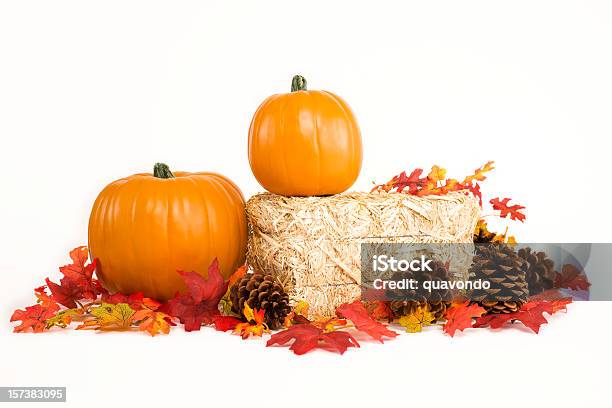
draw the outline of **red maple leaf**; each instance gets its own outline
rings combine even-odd
[[[464,329],[472,327],[472,319],[482,316],[486,311],[485,309],[475,304],[470,305],[468,300],[467,302],[453,304],[453,306],[446,311],[445,318],[447,320],[443,327],[443,331],[448,333],[452,338],[457,330],[463,331]]]
[[[494,210],[500,211],[500,217],[503,218],[510,216],[510,220],[518,220],[522,222],[526,219],[525,215],[519,211],[525,208],[525,206],[515,205],[508,206],[508,204],[511,199],[509,198],[505,198],[501,200],[498,198],[494,198],[490,200],[490,202]]]
[[[377,321],[372,319],[361,301],[357,300],[349,304],[343,304],[336,308],[336,314],[341,318],[345,318],[352,321],[356,329],[366,333],[383,344],[383,337],[397,337],[398,333],[388,329],[386,325]]]
[[[562,268],[561,273],[557,272],[555,276],[555,288],[565,288],[575,290],[588,290],[590,284],[584,272],[575,266],[571,264],[565,264]]]
[[[12,330],[15,332],[24,332],[31,330],[36,333],[43,332],[47,325],[46,320],[52,318],[60,309],[53,299],[46,294],[44,287],[40,287],[34,290],[39,302],[33,306],[29,306],[22,310],[15,310],[10,319],[11,322],[21,321],[23,322]]]
[[[224,280],[219,271],[218,261],[215,257],[208,270],[208,278],[206,279],[196,272],[178,272],[182,277],[188,289],[188,293],[183,294],[177,293],[174,298],[168,301],[167,306],[164,310],[172,316],[178,318],[181,323],[183,323],[186,331],[192,331],[199,330],[202,324],[212,324],[214,317],[220,314],[218,306],[220,300],[226,292],[228,284]]]
[[[339,331],[325,332],[323,329],[309,323],[294,325],[283,331],[273,334],[266,344],[267,347],[277,344],[284,345],[293,340],[293,342],[290,348],[295,354],[300,355],[304,354],[313,349],[318,348],[338,352],[342,354],[350,347],[360,347],[358,342],[347,332],[343,331]]]
[[[231,316],[226,316],[218,315],[213,317],[213,322],[215,329],[219,331],[223,331],[234,330],[238,324],[242,323],[241,319]]]
[[[84,299],[95,300],[98,295],[106,292],[103,288],[98,280],[93,278],[93,273],[95,270],[97,261],[94,259],[91,263],[87,264],[88,256],[88,250],[86,246],[81,246],[74,249],[70,252],[70,256],[72,263],[59,268],[64,277],[60,279],[60,284],[54,283],[48,277],[46,280],[47,285],[51,291],[53,299],[58,303],[68,308],[72,308],[76,307],[79,300]]]
[[[145,298],[143,292],[138,292],[128,295],[118,292],[111,295],[107,293],[103,294],[101,298],[102,302],[112,304],[125,303],[129,305],[133,310],[141,310],[144,306],[154,310],[158,309],[161,305],[160,303],[154,300],[149,298]]]
[[[372,319],[377,320],[386,320],[390,321],[393,320],[393,313],[389,306],[389,302],[384,301],[380,300],[377,300],[372,302],[368,302],[368,308],[367,308]]]
[[[485,316],[478,319],[473,327],[485,327],[489,326],[494,329],[502,327],[509,321],[519,321],[524,325],[532,330],[536,333],[538,333],[541,325],[547,323],[547,321],[543,314],[544,313],[551,315],[558,311],[565,309],[565,305],[572,302],[566,298],[561,300],[552,302],[546,301],[531,301],[523,305],[519,311],[507,314],[494,314]]]

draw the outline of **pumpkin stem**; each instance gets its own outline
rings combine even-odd
[[[292,80],[291,88],[291,92],[300,91],[306,91],[307,89],[307,82],[305,78],[303,76],[299,75],[295,75]]]
[[[175,177],[166,164],[162,163],[157,163],[154,165],[154,169],[153,173],[154,177],[164,179],[175,178]]]

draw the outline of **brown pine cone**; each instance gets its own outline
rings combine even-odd
[[[230,299],[232,303],[232,311],[240,316],[244,317],[243,311],[245,302],[254,310],[265,310],[264,321],[270,329],[275,330],[283,326],[285,317],[290,313],[291,309],[289,302],[288,296],[281,284],[270,274],[255,273],[246,275],[232,286],[230,290]]]
[[[423,288],[423,282],[428,281],[450,281],[451,279],[447,269],[443,263],[439,261],[433,261],[431,264],[432,271],[398,272],[392,276],[392,280],[398,281],[402,279],[413,279],[417,281],[419,289],[413,290],[399,290],[389,291],[387,294],[390,300],[390,307],[396,318],[410,314],[415,311],[417,307],[421,306],[426,308],[433,313],[437,320],[442,319],[448,306],[449,306],[453,296],[450,290],[433,290],[430,292]]]
[[[501,244],[478,245],[469,273],[471,279],[490,282],[490,288],[473,290],[471,294],[471,299],[486,309],[488,313],[511,313],[517,311],[526,301],[529,294],[527,286],[525,269],[527,264],[510,246]]]
[[[554,262],[543,252],[537,252],[528,247],[519,249],[518,255],[528,263],[526,270],[526,278],[530,296],[536,295],[542,292],[553,288],[555,277]]]

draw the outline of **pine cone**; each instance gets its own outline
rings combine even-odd
[[[232,303],[232,311],[240,316],[244,317],[243,311],[245,302],[253,309],[265,310],[264,321],[270,329],[274,330],[282,327],[285,318],[291,311],[288,296],[284,289],[272,275],[268,274],[255,273],[245,275],[242,279],[235,283],[230,290],[230,299]]]
[[[519,249],[518,255],[528,263],[526,270],[526,280],[528,284],[529,294],[531,296],[538,294],[546,290],[553,289],[555,277],[554,262],[543,252],[537,252],[528,247]]]
[[[450,281],[451,279],[446,267],[441,261],[434,261],[430,263],[432,271],[418,271],[409,273],[403,272],[396,272],[391,279],[397,281],[411,278],[417,281],[419,289],[413,290],[400,290],[388,291],[387,296],[391,299],[390,308],[396,318],[413,313],[419,306],[425,307],[434,314],[437,320],[442,319],[451,301],[453,296],[450,290],[438,290],[436,289],[431,292],[423,288],[423,281]]]
[[[490,281],[490,289],[474,289],[471,294],[471,299],[486,309],[488,313],[511,313],[519,310],[526,301],[529,294],[526,279],[526,262],[508,245],[501,244],[479,245],[469,271],[472,280]]]

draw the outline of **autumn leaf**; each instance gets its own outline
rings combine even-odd
[[[422,327],[430,325],[436,320],[434,314],[430,312],[427,308],[419,306],[416,310],[409,314],[400,318],[398,322],[401,326],[405,327],[407,332],[411,333],[422,332]]]
[[[15,310],[10,319],[10,322],[22,321],[22,323],[12,329],[15,332],[26,332],[30,330],[35,333],[43,332],[46,328],[47,324],[47,320],[53,318],[60,308],[51,297],[48,296],[44,287],[40,287],[34,290],[37,298],[37,304],[27,307],[23,310]]]
[[[446,169],[440,167],[436,165],[433,165],[427,177],[431,182],[436,183],[445,180],[446,176]]]
[[[182,294],[177,293],[174,298],[168,301],[167,306],[168,314],[179,319],[184,325],[185,331],[191,331],[200,330],[202,324],[212,324],[214,317],[220,314],[218,307],[219,302],[226,292],[228,283],[224,281],[219,271],[218,260],[215,258],[208,270],[208,279],[204,278],[196,272],[178,272],[183,278],[188,289],[188,293]]]
[[[125,303],[129,305],[133,310],[138,310],[143,308],[144,295],[142,292],[138,292],[128,295],[118,292],[111,295],[107,293],[102,295],[101,300],[105,303],[116,304],[121,303]],[[148,299],[148,301],[153,301],[152,299]]]
[[[489,172],[495,169],[493,161],[489,161],[481,167],[475,170],[473,174],[466,177],[463,182],[464,185],[471,185],[475,181],[484,181],[486,178],[485,173]]]
[[[88,256],[88,249],[83,245],[72,250],[69,255],[72,261],[72,263],[59,268],[61,273],[64,275],[59,284],[52,282],[48,277],[46,280],[47,285],[51,291],[53,297],[56,302],[68,308],[73,308],[77,307],[77,302],[83,299],[94,300],[101,294],[106,293],[98,280],[93,278],[93,273],[96,267],[97,261],[94,259],[91,263],[87,264]]]
[[[293,308],[289,314],[285,318],[284,322],[284,326],[288,328],[289,327],[294,324],[303,324],[311,322],[308,318],[309,310],[309,306],[307,302],[300,300]]]
[[[446,311],[445,318],[447,320],[443,327],[443,331],[453,337],[457,330],[462,331],[467,328],[472,327],[472,319],[479,317],[487,311],[476,304],[469,305],[469,300],[461,303],[455,303]]]
[[[507,314],[494,314],[481,317],[475,323],[474,327],[485,327],[489,326],[494,329],[500,328],[510,321],[518,321],[536,333],[539,333],[540,326],[548,322],[542,314],[546,313],[550,315],[565,309],[567,304],[571,303],[571,299],[566,298],[553,301],[531,301],[524,304],[519,311]]]
[[[269,332],[268,326],[264,322],[265,309],[257,310],[258,309],[253,310],[245,301],[243,313],[247,322],[242,322],[236,325],[234,329],[234,333],[240,334],[243,339],[250,337],[251,335],[261,337],[264,332]]]
[[[79,326],[76,327],[77,330],[81,330],[85,329],[92,330],[115,331],[129,330],[133,322],[133,318],[135,313],[133,309],[126,303],[111,304],[107,303],[102,303],[101,305],[92,308],[90,312],[92,316],[92,318],[85,321]]]
[[[386,320],[390,322],[393,318],[393,313],[391,310],[388,302],[380,300],[375,300],[377,301],[368,302],[367,308],[369,312],[371,318],[375,320]]]
[[[526,218],[524,214],[519,211],[526,208],[524,206],[516,205],[508,205],[510,198],[505,198],[501,200],[498,198],[494,198],[489,201],[493,207],[493,209],[500,212],[499,216],[502,218],[509,216],[511,220],[517,220],[523,222]]]
[[[450,178],[446,180],[446,170],[436,165],[432,166],[431,170],[426,177],[422,177],[423,170],[418,168],[412,171],[409,175],[404,171],[397,175],[387,182],[383,184],[374,186],[372,192],[377,191],[406,193],[418,196],[441,195],[456,191],[462,191],[473,194],[478,200],[482,207],[482,196],[478,182],[486,179],[485,174],[494,169],[492,160],[481,167],[475,170],[474,174],[466,177],[462,183],[455,179]]]
[[[556,272],[555,281],[554,287],[559,288],[565,288],[575,290],[588,290],[591,284],[589,283],[585,273],[572,264],[565,264],[562,268],[561,272]]]
[[[343,304],[336,308],[336,313],[339,317],[348,319],[354,324],[356,329],[366,333],[383,344],[383,337],[397,337],[398,333],[388,329],[386,325],[377,321],[372,319],[361,301],[357,300],[349,304]]]
[[[66,328],[67,326],[71,324],[74,318],[81,318],[83,315],[83,310],[80,308],[69,309],[63,310],[59,312],[54,316],[46,320],[46,329],[49,329],[55,326],[62,328]]]
[[[236,326],[242,322],[241,320],[233,316],[225,316],[219,315],[213,317],[213,322],[215,329],[219,331],[223,331],[234,330]]]
[[[360,347],[358,342],[347,332],[339,330],[326,333],[324,330],[312,324],[297,324],[283,331],[273,334],[266,344],[267,348],[274,345],[284,345],[292,341],[290,348],[295,354],[300,355],[304,354],[313,349],[318,348],[330,351],[335,351],[342,354],[350,347]]]
[[[172,325],[171,317],[165,313],[157,310],[162,305],[158,302],[149,298],[142,298],[142,302],[135,304],[140,308],[136,310],[132,317],[132,320],[134,324],[138,325],[139,330],[148,332],[152,337],[160,333],[168,334]]]

